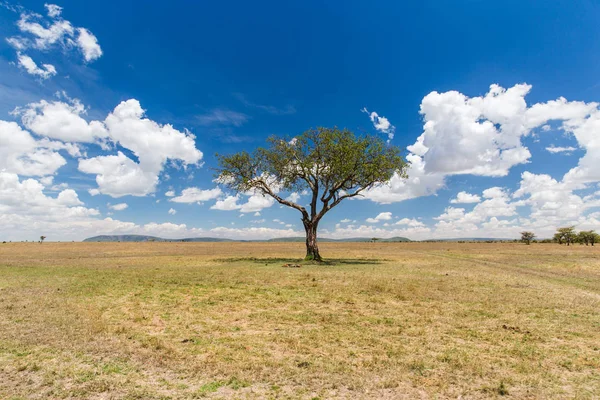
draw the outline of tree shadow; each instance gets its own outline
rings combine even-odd
[[[214,260],[220,262],[249,262],[257,264],[278,264],[295,263],[303,265],[368,265],[379,264],[391,260],[386,259],[368,258],[336,258],[326,259],[321,262],[311,261],[307,261],[303,259],[298,259],[270,257],[263,258],[251,257],[236,257],[232,258],[221,258]]]

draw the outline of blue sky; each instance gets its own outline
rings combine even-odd
[[[173,237],[210,236],[250,239],[303,235],[299,214],[252,193],[236,195],[214,183],[215,154],[259,147],[270,134],[292,137],[313,126],[336,126],[378,135],[401,147],[411,166],[407,182],[396,177],[359,200],[347,201],[325,217],[319,229],[322,237],[377,237],[406,236],[413,239],[460,237],[514,237],[525,228],[547,238],[557,226],[575,225],[580,229],[600,229],[600,171],[595,170],[600,156],[600,77],[599,6],[590,1],[501,1],[349,2],[340,4],[307,1],[293,4],[285,2],[96,2],[62,1],[55,4],[31,1],[2,2],[0,8],[0,235],[2,240],[33,240],[43,233],[51,240],[80,240],[90,235],[136,233]],[[301,202],[308,202],[304,195],[286,193]]]

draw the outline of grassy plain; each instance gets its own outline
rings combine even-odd
[[[600,397],[600,246],[561,246],[553,244],[365,243],[322,243],[322,254],[333,261],[327,265],[305,265],[301,268],[281,268],[304,253],[301,243],[9,243],[0,245],[0,399],[51,399],[338,398],[410,399],[419,398],[572,398],[591,399]]]

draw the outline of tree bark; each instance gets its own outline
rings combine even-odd
[[[318,222],[304,221],[304,225],[306,233],[306,246],[307,250],[305,260],[308,261],[317,261],[321,263],[322,259],[319,253],[317,242],[317,230]]]

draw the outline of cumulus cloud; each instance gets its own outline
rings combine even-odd
[[[130,150],[138,158],[138,162],[134,161],[119,151],[116,156],[99,156],[79,161],[79,170],[86,173],[95,174],[99,192],[115,197],[120,197],[126,195],[143,196],[153,192],[159,181],[159,176],[167,161],[178,162],[183,166],[196,165],[202,158],[203,154],[195,146],[195,138],[191,133],[178,131],[168,124],[163,125],[144,117],[145,112],[138,101],[134,99],[130,99],[119,104],[105,119],[104,124],[108,137],[112,141]]]
[[[235,196],[228,196],[223,199],[219,200],[212,206],[209,208],[216,210],[229,211],[238,210],[242,213],[255,213],[274,205],[275,201],[272,197],[263,195],[259,193],[245,193],[247,200],[243,204],[238,202],[243,198],[239,194]]]
[[[170,215],[174,215],[178,212],[175,209],[171,208],[168,210],[168,214]]]
[[[67,99],[67,102],[59,101],[53,101],[49,102],[45,100],[35,103],[31,103],[24,107],[16,109],[13,114],[21,116],[22,123],[25,127],[38,135],[60,140],[65,141],[92,143],[100,139],[106,138],[108,134],[107,130],[102,122],[96,121],[87,122],[81,115],[86,115],[87,111],[83,104],[77,99]]]
[[[75,48],[80,51],[85,62],[91,62],[102,56],[102,50],[95,35],[85,28],[73,26],[71,22],[62,18],[62,7],[52,4],[44,4],[47,11],[47,18],[39,14],[27,11],[21,12],[20,17],[16,24],[22,34],[7,39],[8,44],[12,46],[17,52],[18,64],[24,68],[27,72],[42,79],[46,79],[57,74],[54,65],[44,64],[39,68],[36,62],[30,57],[21,52],[30,49],[46,52],[58,47],[64,50]]]
[[[404,228],[388,228],[371,225],[362,225],[358,226],[352,225],[342,226],[338,224],[331,230],[324,229],[320,234],[322,237],[326,237],[338,239],[353,238],[374,238],[372,237],[381,238],[402,237],[406,237],[413,240],[419,240],[428,238],[431,234],[431,229],[425,226],[408,226]]]
[[[59,152],[59,150],[65,150],[73,154],[77,154],[77,149],[73,145],[52,141],[45,139],[40,140],[36,139],[28,132],[22,129],[19,125],[14,122],[9,122],[0,120],[0,171],[10,172],[27,176],[41,176],[52,175],[61,167],[66,164],[66,160]]]
[[[507,89],[493,84],[484,96],[470,97],[456,91],[440,93],[432,92],[423,98],[420,109],[424,119],[423,132],[412,146],[408,146],[409,154],[406,158],[409,163],[407,180],[394,175],[390,181],[365,193],[364,198],[380,203],[390,203],[433,194],[445,186],[446,177],[464,174],[494,177],[506,176],[512,167],[530,162],[531,153],[520,140],[538,127],[544,132],[550,132],[549,121],[561,121],[558,129],[575,137],[579,146],[586,151],[576,167],[571,169],[563,179],[574,182],[588,183],[600,180],[600,169],[595,167],[595,160],[600,159],[600,142],[595,139],[595,134],[600,128],[600,114],[597,103],[587,103],[567,100],[563,97],[543,103],[538,103],[528,106],[525,99],[532,87],[526,84],[519,84]],[[564,150],[559,148],[548,147],[552,149]]]
[[[397,225],[406,226],[414,228],[425,227],[424,223],[413,218],[403,218],[399,220],[394,224]]]
[[[368,218],[367,217],[366,222],[371,223],[377,223],[383,221],[387,221],[392,219],[392,213],[390,212],[381,212],[383,213],[379,213],[375,218]]]
[[[128,204],[126,203],[118,203],[120,204],[109,205],[109,208],[112,210],[118,211],[122,211],[128,208]]]
[[[480,196],[479,196],[475,194],[471,194],[464,191],[462,191],[458,193],[456,198],[451,200],[450,203],[455,204],[464,204],[475,203],[479,203],[481,200]]]
[[[388,182],[378,185],[371,189],[364,192],[364,196],[357,198],[371,200],[378,203],[387,204],[424,196],[434,195],[437,191],[445,186],[444,174],[426,172],[426,166],[422,158],[413,154],[409,154],[406,158],[409,164],[407,172],[408,178],[402,178],[396,172]]]
[[[34,233],[36,239],[41,233],[48,235],[55,232],[49,228],[59,227],[61,223],[68,224],[74,224],[99,215],[98,210],[84,207],[73,189],[65,189],[61,191],[54,197],[47,196],[44,192],[44,186],[40,181],[33,179],[20,180],[17,174],[6,172],[0,172],[0,220],[2,224],[4,234],[15,235],[24,231]]]
[[[119,150],[116,154],[104,155],[79,160],[79,171],[95,175],[98,188],[91,193],[96,194],[103,193],[117,198],[126,195],[143,196],[155,191],[161,173],[166,165],[185,168],[189,165],[198,165],[204,154],[196,148],[194,135],[187,130],[179,131],[169,124],[160,124],[145,117],[145,112],[136,98],[121,102],[103,121],[86,121],[87,108],[77,99],[71,99],[63,92],[56,101],[44,100],[15,109],[13,115],[21,117],[22,124],[37,135],[45,138],[44,147],[56,150],[65,149],[73,156],[82,157],[81,148],[77,143],[95,143],[107,151],[119,146],[130,151],[136,159],[131,158]],[[61,161],[65,163],[58,153],[50,153],[56,162]],[[47,173],[52,174],[58,167]],[[41,158],[39,150],[36,158]]]
[[[492,187],[483,191],[482,195],[485,200],[476,205],[470,213],[463,208],[447,207],[441,215],[434,219],[438,221],[435,226],[435,233],[440,237],[465,237],[481,231],[481,224],[486,224],[492,219],[498,220],[498,217],[517,217],[516,204],[510,200],[509,192],[499,187]],[[492,237],[499,237],[496,234]]]
[[[517,205],[530,207],[531,227],[547,232],[561,225],[588,225],[585,212],[593,208],[600,207],[600,193],[597,192],[584,197],[574,192],[585,187],[580,184],[567,181],[559,181],[546,174],[536,174],[525,171],[521,176],[520,188],[513,194],[515,198],[520,200]]]
[[[181,196],[173,197],[169,201],[180,203],[202,203],[211,200],[215,199],[221,196],[223,192],[220,188],[216,188],[207,190],[204,190],[194,187],[183,189]],[[175,193],[171,192],[167,192],[167,196]]]

